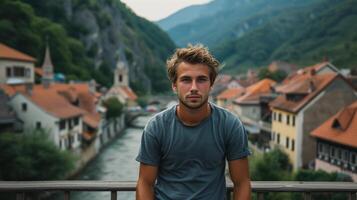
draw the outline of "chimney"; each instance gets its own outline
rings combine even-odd
[[[316,89],[316,87],[313,81],[314,80],[310,80],[309,84],[309,88],[308,92],[311,93],[315,91]]]
[[[312,76],[316,75],[316,70],[314,68],[310,70],[310,75]]]

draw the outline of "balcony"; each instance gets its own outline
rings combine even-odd
[[[135,190],[136,182],[106,181],[0,181],[0,192],[11,192],[16,193],[16,200],[26,200],[26,193],[49,191],[58,191],[64,193],[64,200],[70,200],[70,193],[76,191],[107,191],[111,193],[110,200],[117,200],[117,192],[129,191],[134,192]],[[357,192],[357,183],[345,182],[290,182],[268,181],[252,181],[252,191],[257,194],[258,200],[264,200],[264,193],[277,192],[294,192],[303,193],[304,200],[310,200],[313,193],[336,193],[343,192],[348,194],[348,200],[357,200],[356,194]],[[227,200],[231,199],[232,186],[232,182],[227,182]]]

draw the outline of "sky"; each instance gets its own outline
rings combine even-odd
[[[166,17],[183,8],[191,5],[207,3],[211,0],[120,0],[123,2],[129,7],[138,15],[147,19],[151,21],[157,21]]]

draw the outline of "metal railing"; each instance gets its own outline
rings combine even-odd
[[[111,200],[117,200],[117,192],[130,191],[135,192],[136,182],[108,181],[0,181],[0,192],[9,192],[16,193],[16,200],[26,200],[26,193],[49,191],[60,191],[64,192],[64,200],[70,200],[70,193],[76,191],[107,191],[111,193]],[[343,192],[348,194],[348,200],[357,200],[356,194],[357,192],[357,183],[345,182],[292,182],[270,181],[252,181],[252,192],[257,193],[258,200],[264,200],[264,193],[277,192],[298,192],[303,194],[305,200],[310,200],[313,193],[319,193],[323,192],[336,193]],[[233,188],[232,182],[227,182],[227,199],[231,199],[231,195]]]

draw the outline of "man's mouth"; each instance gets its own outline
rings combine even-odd
[[[186,97],[189,99],[198,99],[202,97],[198,95],[197,95],[190,95]]]

